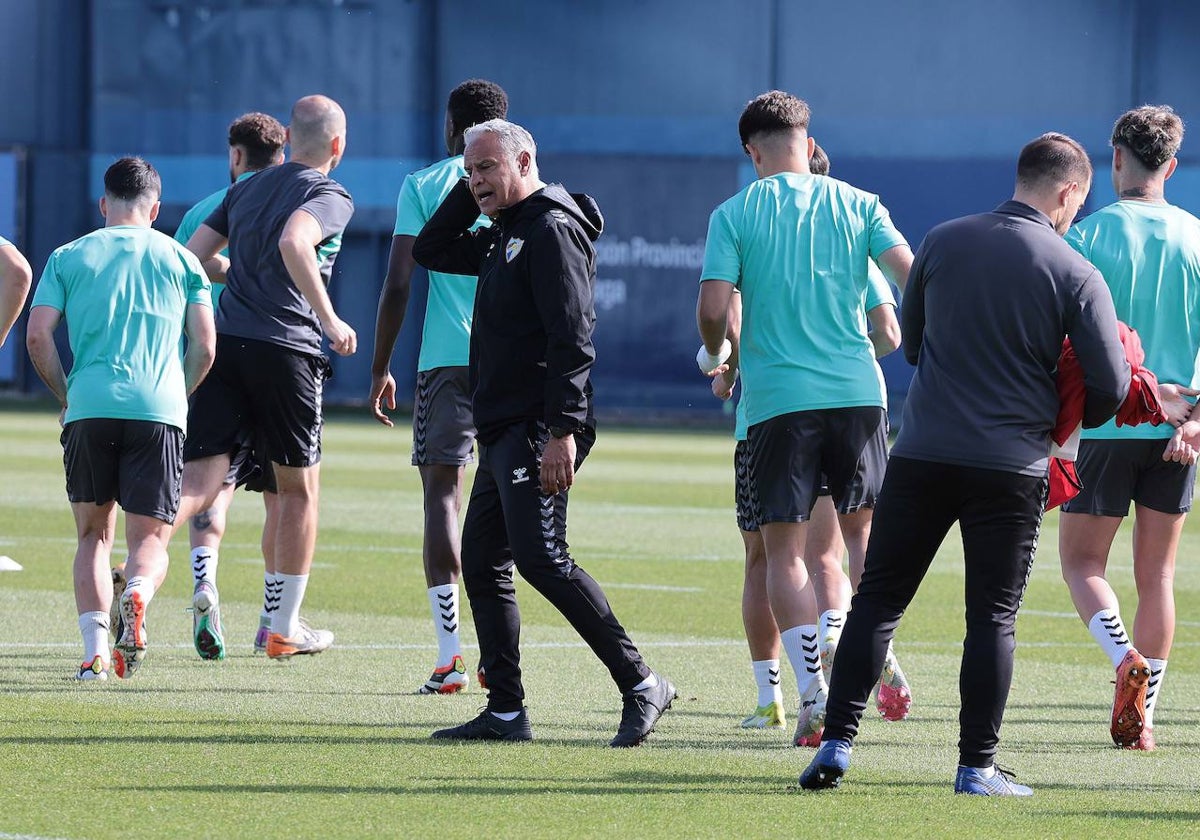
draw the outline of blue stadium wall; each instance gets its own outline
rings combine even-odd
[[[721,411],[693,370],[695,295],[709,210],[753,176],[738,145],[735,122],[746,99],[775,86],[803,96],[813,107],[812,133],[832,155],[834,175],[879,194],[914,247],[939,220],[992,207],[1009,196],[1016,150],[1047,129],[1069,132],[1090,148],[1099,170],[1090,206],[1110,201],[1106,140],[1115,115],[1148,100],[1173,104],[1193,126],[1200,126],[1200,5],[1189,0],[1032,0],[803,3],[784,0],[544,0],[502,3],[461,0],[0,0],[0,53],[10,118],[0,124],[0,149],[19,146],[21,166],[15,236],[39,269],[51,249],[100,223],[94,204],[103,170],[117,154],[149,156],[165,176],[161,229],[171,231],[187,206],[226,182],[225,127],[240,112],[263,109],[285,120],[292,101],[305,93],[326,92],[346,106],[350,127],[348,155],[336,174],[355,196],[358,211],[349,228],[331,292],[340,311],[359,330],[361,352],[337,363],[329,399],[350,402],[366,397],[375,310],[392,229],[396,193],[405,172],[443,156],[441,129],[445,95],[458,81],[478,75],[499,81],[511,95],[511,118],[530,127],[539,143],[543,176],[596,196],[608,220],[600,245],[596,381],[601,407],[609,416],[713,416]],[[393,364],[402,394],[411,393],[424,290],[420,276]],[[1173,200],[1200,214],[1200,140],[1189,141],[1169,193]],[[884,361],[891,391],[901,398],[910,372],[897,354]],[[18,364],[16,386],[37,390],[28,364]]]

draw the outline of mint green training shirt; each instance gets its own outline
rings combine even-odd
[[[188,304],[211,305],[210,285],[197,258],[163,233],[141,226],[104,227],[58,248],[50,255],[31,306],[49,306],[64,314],[74,361],[67,379],[67,409],[64,422],[101,418],[144,420],[168,424],[186,431],[187,397],[180,348]]]
[[[1099,270],[1111,292],[1118,318],[1138,332],[1145,354],[1145,366],[1157,375],[1159,382],[1195,386],[1199,380],[1196,367],[1200,346],[1200,219],[1173,205],[1122,199],[1099,210],[1072,226],[1065,239]],[[1099,428],[1083,430],[1082,439],[1167,439],[1175,432],[1169,424],[1118,427],[1114,418]]]
[[[177,229],[174,238],[178,242],[184,246],[199,227],[223,201],[230,187],[225,187],[201,200],[186,212]],[[215,311],[219,305],[219,298],[225,287],[224,283],[211,283],[212,304]],[[234,183],[247,179],[257,172],[252,171],[244,173],[238,177]],[[223,256],[229,256],[227,247],[219,253]]]
[[[1,236],[0,237],[0,247],[9,246],[13,244],[8,240]]]
[[[418,363],[419,372],[445,366],[467,366],[469,354],[469,340],[477,281],[476,277],[429,271],[429,289]],[[454,156],[406,176],[397,200],[397,213],[394,235],[416,236],[465,172],[462,156]],[[488,218],[481,215],[474,228],[490,225]]]
[[[870,326],[864,314],[880,305],[889,304],[895,307],[896,301],[890,284],[873,260],[868,262],[868,275],[869,285],[864,309],[863,330],[869,332]],[[740,441],[746,440],[748,428],[744,408],[745,399],[744,382],[743,391],[735,411],[735,440]],[[881,368],[875,363],[884,399],[884,406],[886,409],[886,385]]]
[[[885,406],[885,397],[864,318],[868,285],[868,264],[888,249],[906,243],[878,198],[831,177],[783,172],[754,182],[715,209],[711,216],[700,281],[724,281],[736,284],[744,299],[739,362],[743,384],[742,400],[747,427],[790,412],[856,406]]]

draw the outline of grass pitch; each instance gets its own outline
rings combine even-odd
[[[1200,778],[1200,572],[1191,561],[1200,550],[1200,526],[1190,525],[1181,548],[1177,586],[1180,626],[1156,720],[1157,753],[1116,751],[1107,736],[1112,671],[1072,609],[1056,565],[1057,514],[1049,516],[1018,631],[1017,667],[999,757],[1037,792],[1026,801],[953,796],[963,607],[961,551],[953,534],[901,627],[896,647],[915,690],[913,713],[906,722],[866,721],[842,789],[817,795],[796,790],[796,777],[813,753],[788,746],[791,730],[744,732],[737,725],[756,699],[740,622],[741,545],[732,516],[732,442],[726,435],[605,431],[572,492],[571,550],[600,582],[650,664],[676,682],[681,696],[644,748],[617,752],[604,746],[615,731],[621,703],[606,673],[560,617],[529,586],[520,586],[528,702],[536,740],[529,744],[439,744],[428,740],[430,730],[468,720],[485,701],[478,688],[450,697],[415,696],[435,657],[420,561],[422,504],[406,431],[343,418],[327,425],[319,546],[304,613],[338,635],[334,651],[279,664],[251,654],[261,591],[258,499],[242,492],[236,501],[218,569],[230,658],[222,663],[200,662],[190,644],[190,578],[184,539],[174,545],[172,573],[149,609],[150,657],[132,681],[78,686],[71,679],[81,654],[71,587],[72,529],[53,414],[0,412],[0,549],[26,568],[0,576],[0,838],[237,837],[712,837],[810,835],[837,837],[976,837],[1195,836],[1200,820],[1195,779]],[[1119,537],[1111,572],[1133,622],[1128,526]],[[474,668],[474,638],[465,610],[468,667]],[[795,709],[795,685],[786,680],[786,702]]]

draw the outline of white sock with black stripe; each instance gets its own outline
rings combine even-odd
[[[282,591],[282,581],[276,573],[266,572],[264,576],[264,595],[263,606],[259,618],[269,622],[275,612],[278,608]]]
[[[1109,657],[1113,668],[1118,667],[1125,656],[1133,648],[1117,610],[1102,609],[1093,615],[1088,624],[1089,631],[1104,650]]]
[[[438,646],[437,668],[447,667],[452,664],[454,657],[461,654],[459,635],[459,589],[457,584],[450,583],[431,587],[427,590]]]
[[[782,703],[780,664],[778,659],[752,661],[752,666],[758,691],[758,707],[763,707],[773,703]]]
[[[1145,724],[1147,728],[1153,727],[1154,712],[1160,693],[1167,666],[1167,659],[1155,659],[1147,657],[1147,662],[1150,668],[1151,674],[1147,687],[1145,705]]]
[[[827,691],[820,665],[819,646],[817,640],[817,625],[797,626],[781,632],[781,641],[795,673],[798,690],[802,698],[811,694],[814,683]]]
[[[192,569],[194,582],[197,586],[201,581],[206,581],[215,588],[218,560],[218,550],[205,546],[198,546],[191,550]]]

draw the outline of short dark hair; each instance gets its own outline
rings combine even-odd
[[[1145,105],[1126,112],[1114,124],[1111,143],[1114,147],[1119,145],[1128,149],[1141,164],[1149,170],[1156,171],[1177,154],[1184,136],[1184,123],[1170,106]]]
[[[161,180],[159,174],[149,162],[139,157],[121,157],[106,170],[104,177],[105,195],[111,199],[130,202],[146,198],[156,201],[161,197]]]
[[[788,93],[777,90],[772,90],[749,101],[745,107],[739,119],[738,130],[743,147],[756,135],[798,129],[807,130],[811,114],[810,109],[806,102]]]
[[[503,119],[507,118],[508,98],[505,91],[496,83],[482,79],[471,79],[461,83],[450,92],[447,104],[447,110],[450,116],[453,135],[461,134],[471,126],[494,119]]]
[[[828,175],[831,167],[831,163],[824,149],[818,144],[814,144],[814,149],[809,161],[810,174],[824,175]]]
[[[273,117],[264,113],[252,112],[240,116],[231,123],[228,130],[228,141],[230,146],[240,146],[246,150],[247,158],[247,167],[252,170],[261,170],[273,164],[286,143],[286,133],[283,125]]]
[[[1035,187],[1075,181],[1087,185],[1091,183],[1093,170],[1088,154],[1081,144],[1065,134],[1049,132],[1028,143],[1020,153],[1017,169],[1017,183],[1025,187]]]

